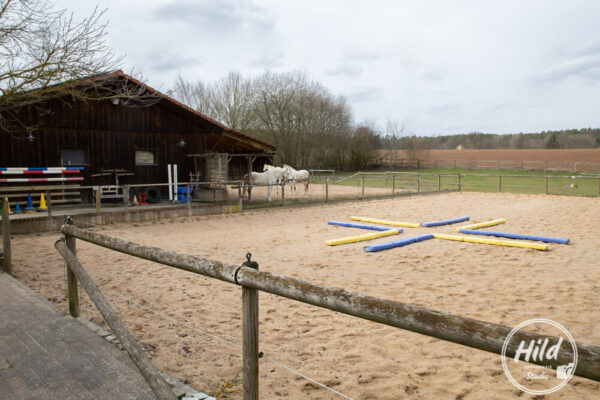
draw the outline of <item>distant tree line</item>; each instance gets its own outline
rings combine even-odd
[[[459,146],[465,149],[557,149],[595,148],[600,147],[600,128],[585,128],[583,129],[575,129],[555,131],[544,131],[537,133],[497,134],[488,134],[477,132],[463,134],[428,137],[406,136],[401,137],[391,134],[379,135],[380,149],[403,149],[407,150],[412,148],[427,149],[455,149]]]
[[[267,72],[256,78],[247,78],[236,72],[230,72],[227,76],[212,84],[188,81],[181,77],[177,79],[175,86],[169,93],[182,102],[215,120],[235,130],[272,144],[278,147],[277,163],[287,163],[301,168],[313,167],[347,169],[360,169],[368,165],[380,143],[375,129],[367,123],[354,124],[350,108],[343,97],[335,96],[321,84],[308,78],[304,73],[298,72],[279,73]]]

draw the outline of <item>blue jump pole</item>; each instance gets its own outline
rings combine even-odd
[[[403,229],[399,228],[380,227],[378,226],[361,224],[349,223],[342,222],[336,221],[328,221],[328,224],[331,225],[349,227],[356,228],[373,230],[378,231],[386,231],[392,229],[398,230],[399,234],[403,232]]]
[[[363,249],[368,252],[374,252],[403,246],[422,241],[435,238],[432,234],[425,234],[418,236],[410,237],[405,239],[378,244],[365,246],[364,245]]]
[[[428,222],[424,222],[420,224],[424,227],[434,227],[443,225],[447,225],[470,220],[469,216],[464,216],[460,217],[438,221]]]
[[[571,240],[567,238],[558,238],[538,236],[521,234],[510,233],[489,231],[478,230],[460,229],[459,232],[461,233],[488,236],[501,237],[515,239],[528,240],[545,242],[549,243],[568,244]]]

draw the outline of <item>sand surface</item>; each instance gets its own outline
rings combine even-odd
[[[600,245],[600,203],[599,199],[536,195],[453,193],[307,207],[279,208],[219,216],[174,219],[142,224],[117,224],[93,229],[110,236],[239,265],[248,251],[264,270],[332,286],[511,326],[531,318],[544,317],[562,323],[579,342],[600,345]],[[517,390],[504,375],[499,356],[270,295],[260,293],[260,349],[267,356],[355,399],[485,399],[534,398]],[[161,369],[212,395],[231,390],[221,398],[241,399],[241,350],[241,300],[239,287],[142,260],[78,241],[78,253],[81,261],[157,365]],[[361,243],[332,247],[325,246],[325,240],[365,232],[327,225],[328,220],[349,221],[349,215],[420,222],[467,215],[475,222],[504,217],[509,221],[496,230],[571,238],[572,245],[551,244],[549,252],[437,240],[432,240],[379,253],[364,253]],[[16,277],[66,310],[64,265],[52,245],[59,234],[16,235],[13,250]],[[336,399],[340,397],[263,358],[260,365],[261,398]],[[600,383],[576,377],[565,387],[545,399],[598,399]],[[101,318],[87,297],[82,294],[82,314],[101,324]],[[405,229],[402,237],[427,232],[454,233],[455,226],[436,228]],[[137,303],[187,324],[182,326],[136,305]],[[227,340],[230,344],[204,334],[200,330]],[[391,238],[381,238],[370,243],[386,242]]]

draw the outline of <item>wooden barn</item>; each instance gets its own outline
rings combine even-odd
[[[63,167],[83,167],[80,173],[68,175],[84,178],[75,182],[65,181],[61,184],[69,187],[115,185],[115,175],[119,175],[120,185],[167,183],[167,164],[178,164],[178,182],[188,182],[192,174],[198,181],[240,179],[249,169],[262,170],[263,165],[271,160],[275,152],[275,147],[230,129],[120,71],[112,73],[92,77],[86,80],[61,84],[73,88],[91,86],[103,99],[99,100],[70,97],[67,90],[56,90],[59,95],[38,101],[34,99],[4,111],[5,121],[17,120],[19,122],[0,127],[0,179],[0,195],[3,187],[39,185],[39,180],[34,183],[23,183],[23,176],[2,174],[2,168]],[[80,200],[91,201],[90,193],[82,191]],[[65,198],[64,203],[78,200]],[[164,199],[166,188],[160,188]]]

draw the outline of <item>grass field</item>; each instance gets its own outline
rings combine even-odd
[[[407,172],[367,172],[356,175],[349,172],[336,173],[334,180],[330,179],[330,183],[349,186],[360,186],[364,177],[366,187],[386,187],[391,189],[393,184],[398,190],[421,191],[425,192],[455,190],[459,190],[459,173],[461,191],[486,192],[502,192],[531,194],[542,193],[592,197],[599,196],[600,190],[600,179],[599,175],[577,174],[575,178],[563,172],[523,171],[489,169],[491,170],[476,170],[439,168],[441,169],[425,169]],[[316,175],[313,180],[317,182],[323,182],[325,177]]]

